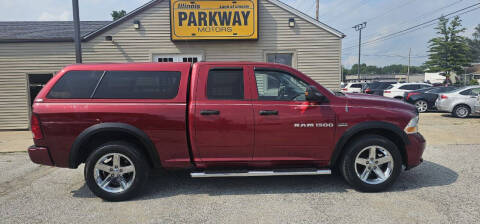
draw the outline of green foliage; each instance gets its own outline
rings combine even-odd
[[[442,17],[439,20],[438,26],[436,28],[438,36],[429,41],[429,59],[425,64],[431,72],[445,72],[448,77],[452,71],[459,74],[463,71],[463,67],[468,66],[471,61],[470,50],[465,37],[459,35],[467,30],[462,27],[460,18],[457,15],[449,24],[449,19]]]
[[[371,65],[361,64],[360,66],[360,70],[361,74],[407,74],[408,70],[408,66],[406,65],[397,64],[385,66],[383,67],[379,67]],[[424,73],[425,67],[421,66],[411,66],[410,69],[410,73],[413,74],[417,74]],[[358,64],[354,64],[351,69],[348,69],[344,68],[344,74],[348,75],[352,75],[357,74],[358,68]]]
[[[476,79],[471,79],[469,83],[469,85],[479,85],[478,80]]]
[[[127,14],[125,10],[118,10],[120,11],[113,10],[111,14],[112,18],[114,21],[119,19]]]
[[[472,36],[473,38],[471,39],[467,38],[467,42],[469,47],[471,51],[472,61],[475,62],[479,62],[480,64],[480,25],[479,23],[475,29],[475,31]]]

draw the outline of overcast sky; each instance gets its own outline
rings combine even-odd
[[[345,66],[349,67],[358,61],[358,34],[351,27],[366,20],[367,28],[363,30],[363,41],[370,41],[382,36],[390,34],[430,20],[451,12],[461,9],[479,2],[478,0],[320,0],[320,21],[345,33],[347,37],[343,40],[343,48],[342,61]],[[428,40],[436,35],[432,25],[383,41],[377,41],[362,47],[362,62],[371,65],[408,64],[408,49],[412,47],[412,64],[419,65],[426,60]],[[0,21],[38,21],[71,20],[72,16],[71,9],[71,0],[0,0]],[[112,10],[124,9],[129,12],[150,0],[80,0],[80,14],[81,20],[111,20],[110,14]],[[480,23],[480,9],[461,15],[463,24],[467,31],[465,35],[471,36],[476,25]],[[282,1],[311,16],[315,16],[315,0],[282,0]]]

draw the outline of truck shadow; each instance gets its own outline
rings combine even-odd
[[[157,171],[152,174],[143,192],[137,197],[131,200],[148,200],[160,198],[166,198],[179,195],[207,195],[214,196],[231,195],[274,194],[309,193],[329,193],[333,192],[342,193],[354,189],[346,183],[340,175],[336,174],[328,176],[292,176],[258,177],[220,178],[202,178],[198,179],[190,178],[186,172],[170,172],[166,173]],[[451,169],[435,163],[426,161],[415,169],[408,171],[402,173],[396,182],[387,192],[392,192],[405,191],[427,187],[450,185],[457,180],[458,174]],[[84,184],[81,188],[72,191],[74,197],[87,198],[95,197]]]

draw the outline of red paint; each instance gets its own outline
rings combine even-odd
[[[40,129],[34,129],[43,131],[43,139],[35,138],[34,143],[42,150],[32,150],[31,157],[34,162],[62,167],[68,167],[70,151],[73,143],[80,133],[93,125],[105,122],[117,122],[129,124],[143,131],[153,142],[164,168],[190,168],[192,161],[197,168],[230,167],[304,167],[309,166],[324,167],[329,164],[336,144],[347,130],[359,123],[367,121],[384,121],[395,125],[403,130],[411,118],[415,116],[415,107],[397,100],[372,95],[352,94],[337,96],[297,70],[278,64],[239,62],[203,62],[192,65],[188,63],[152,63],[73,65],[65,68],[48,83],[37,96],[32,112],[38,119]],[[46,99],[47,93],[62,75],[71,70],[164,71],[181,71],[180,88],[176,98],[169,100],[83,99]],[[329,101],[318,103],[295,101],[262,101],[258,99],[254,70],[257,67],[280,69],[289,73],[316,87]],[[206,98],[206,86],[208,70],[216,67],[242,67],[244,71],[244,100],[211,100]],[[418,165],[425,145],[417,136],[409,135],[411,143],[407,148],[409,166]],[[278,116],[260,116],[260,110],[277,110]],[[220,114],[207,116],[199,114],[204,110],[218,110]],[[319,126],[299,128],[294,125],[313,124]],[[188,137],[190,141],[192,155],[189,154]],[[348,127],[336,127],[342,123],[347,123]],[[52,157],[45,160],[47,153]]]

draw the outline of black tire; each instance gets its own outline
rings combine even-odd
[[[113,142],[108,142],[96,148],[88,158],[85,165],[84,174],[86,183],[90,190],[97,196],[108,201],[121,201],[130,199],[138,194],[144,186],[148,179],[150,170],[148,162],[142,152],[134,145],[127,142],[119,141],[111,141]],[[98,160],[107,155],[112,153],[115,153],[124,156],[124,162],[126,157],[133,163],[135,174],[130,186],[122,192],[116,193],[109,192],[101,188],[97,183],[95,179],[95,166]]]
[[[340,170],[345,180],[357,190],[365,192],[379,192],[391,186],[398,177],[402,169],[402,157],[396,145],[386,138],[376,135],[366,135],[358,138],[347,146],[340,162]],[[383,182],[376,184],[367,183],[361,180],[357,173],[356,169],[357,163],[355,162],[357,155],[369,146],[380,146],[389,152],[392,157],[393,163],[393,168],[389,177]]]
[[[466,118],[470,116],[471,110],[469,106],[467,105],[466,105],[463,104],[455,106],[455,107],[452,112],[452,116],[459,118]]]

